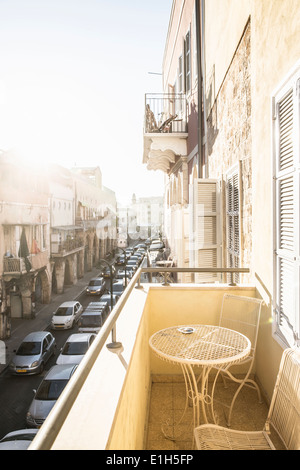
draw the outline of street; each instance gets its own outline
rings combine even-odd
[[[18,429],[26,428],[26,414],[34,395],[33,390],[36,390],[47,372],[55,363],[60,351],[68,337],[79,330],[76,324],[73,329],[60,331],[49,329],[55,338],[57,346],[55,355],[48,361],[42,374],[27,376],[17,376],[12,374],[8,368],[0,375],[0,439],[9,432]],[[92,299],[84,294],[77,300],[85,307]]]
[[[79,331],[77,323],[72,329],[66,330],[52,330],[49,325],[48,330],[52,333],[56,340],[56,352],[46,364],[43,373],[36,375],[21,376],[13,375],[7,367],[0,375],[0,439],[10,432],[19,429],[27,428],[26,421],[26,414],[34,396],[34,392],[40,384],[43,378],[52,366],[56,364],[56,360],[59,354],[61,349],[69,336]],[[100,297],[88,295],[84,291],[77,299],[84,308],[92,301],[97,301]],[[105,279],[107,291],[110,289],[110,278]],[[146,264],[146,259],[144,259],[142,264]]]

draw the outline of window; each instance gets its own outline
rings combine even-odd
[[[185,63],[185,90],[187,94],[191,91],[191,40],[190,29],[186,35],[184,43]]]
[[[275,338],[284,346],[300,345],[300,310],[299,306],[300,302],[299,288],[300,274],[299,203],[300,178],[299,137],[299,102],[300,62],[274,95],[273,100],[273,146],[274,163],[273,167],[274,179],[273,193],[274,217],[274,311],[273,333]]]
[[[181,116],[183,110],[183,106],[182,99],[177,95],[182,95],[184,91],[183,86],[183,58],[181,54],[178,61],[177,78],[176,76],[175,89],[175,93],[177,96],[175,102],[175,113],[179,116]]]
[[[240,208],[239,199],[240,195],[239,186],[239,176],[238,167],[234,167],[227,175],[226,184],[226,216],[227,250],[227,266],[231,268],[236,268],[240,267]],[[239,283],[239,273],[234,273],[233,279],[235,283]]]

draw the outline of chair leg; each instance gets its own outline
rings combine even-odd
[[[229,377],[229,378],[235,382],[240,384],[236,391],[230,404],[228,416],[226,420],[227,422],[227,426],[230,427],[231,423],[231,418],[232,412],[235,402],[236,399],[243,386],[245,385],[251,388],[256,390],[258,395],[258,399],[259,403],[262,403],[261,393],[259,388],[255,381],[251,379],[247,379],[250,373],[250,370],[248,373],[245,377],[244,379],[240,380],[235,377],[228,371],[226,373]]]

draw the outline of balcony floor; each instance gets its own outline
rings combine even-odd
[[[185,401],[185,386],[178,376],[171,376],[165,381],[153,381],[152,386],[150,404],[147,441],[146,446],[146,450],[196,450],[193,446],[193,421],[192,407],[189,406],[187,411],[180,425],[176,427],[176,433],[179,437],[174,441],[167,439],[164,435],[161,428],[163,423],[168,420],[170,424],[167,430],[173,431],[173,423],[178,422],[184,409]],[[244,386],[237,398],[232,414],[231,428],[241,430],[262,430],[268,413],[268,405],[264,402],[259,404],[256,391]],[[221,380],[217,384],[215,394],[215,410],[217,414],[220,425],[226,426],[225,415],[228,411],[227,407],[222,404],[229,404],[237,385],[228,381],[228,388],[225,389]],[[282,449],[281,443],[276,439],[276,449]]]

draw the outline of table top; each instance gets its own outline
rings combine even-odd
[[[212,366],[239,362],[250,354],[251,346],[251,342],[247,337],[236,331],[213,325],[181,325],[164,329],[157,332],[149,338],[149,344],[151,348],[160,358],[173,363],[197,365]]]

